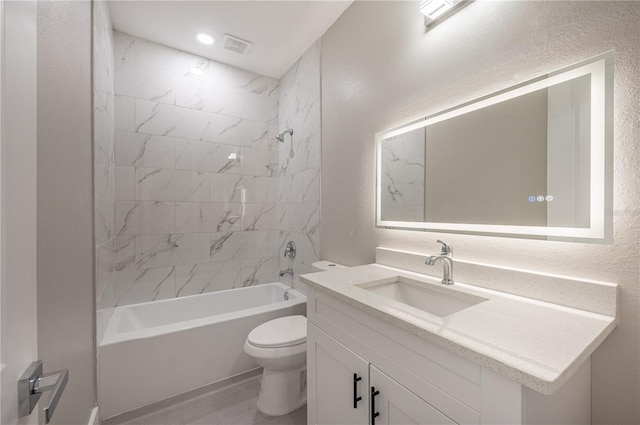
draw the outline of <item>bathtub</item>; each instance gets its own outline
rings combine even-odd
[[[280,282],[165,300],[124,306],[115,308],[98,350],[99,402],[101,418],[108,418],[249,371],[258,367],[243,351],[243,345],[249,332],[261,323],[283,316],[306,313],[306,296]]]

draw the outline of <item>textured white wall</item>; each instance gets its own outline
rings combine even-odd
[[[374,262],[374,247],[381,246],[437,253],[436,239],[441,238],[453,245],[456,257],[465,259],[620,283],[620,325],[593,355],[593,422],[600,424],[640,424],[640,366],[639,249],[640,225],[638,203],[640,156],[640,32],[640,2],[474,2],[449,20],[426,33],[416,2],[355,2],[322,38],[322,164],[321,257],[350,265]],[[614,245],[601,245],[379,229],[375,229],[374,212],[374,134],[612,49],[616,52],[615,85]]]
[[[95,307],[93,218],[92,103],[91,58],[92,4],[88,1],[38,1],[37,128],[37,239],[38,351],[47,371],[69,368],[69,380],[51,423],[68,425],[87,424],[96,402],[95,377]]]

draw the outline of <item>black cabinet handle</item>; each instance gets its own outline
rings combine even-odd
[[[371,425],[375,425],[375,418],[379,416],[381,414],[378,412],[376,412],[375,405],[375,397],[380,394],[380,392],[375,390],[375,387],[371,386]]]
[[[358,377],[357,373],[353,373],[353,408],[357,410],[357,402],[363,399],[362,398],[362,397],[357,395],[357,382],[361,381],[363,377]]]

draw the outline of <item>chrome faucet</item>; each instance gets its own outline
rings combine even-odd
[[[284,270],[282,270],[279,272],[279,276],[282,277],[285,275],[289,275],[293,276],[294,273],[292,268],[288,268]]]
[[[284,257],[287,257],[293,260],[295,258],[296,254],[296,247],[294,242],[292,241],[288,241],[284,253]]]
[[[425,260],[425,264],[432,266],[439,260],[441,260],[443,264],[443,277],[441,281],[442,284],[450,285],[454,283],[453,278],[453,267],[452,250],[450,246],[439,239],[437,242],[443,244],[440,255],[436,255],[430,256]]]

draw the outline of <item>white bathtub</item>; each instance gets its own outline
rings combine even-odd
[[[249,332],[258,325],[274,318],[290,315],[306,313],[306,296],[281,283],[271,283],[262,285],[119,307],[115,309],[98,350],[99,378],[99,402],[101,417],[108,418],[230,377],[259,367],[243,352],[243,344]],[[285,301],[285,290],[289,299]]]

